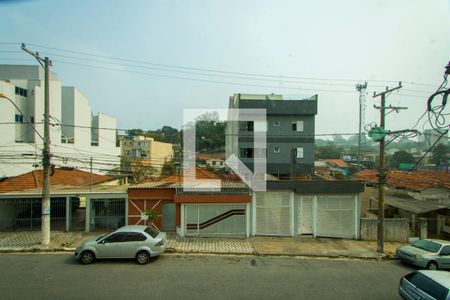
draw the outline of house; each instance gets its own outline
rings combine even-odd
[[[348,176],[350,175],[350,165],[346,162],[344,160],[338,159],[327,159],[326,161],[325,159],[325,164],[329,167],[332,172],[341,172],[343,175]]]
[[[50,200],[51,204],[50,220],[52,230],[75,231],[109,231],[125,225],[126,219],[127,199],[126,186],[117,185],[118,181],[108,176],[93,174],[79,170],[64,168],[56,168],[50,178],[51,188]],[[0,181],[0,231],[33,230],[40,230],[41,222],[42,182],[42,170],[35,170],[19,176],[4,179]]]
[[[362,181],[290,181],[268,180],[266,192],[252,192],[241,180],[232,180],[227,176],[218,175],[201,168],[196,168],[196,178],[201,179],[219,179],[221,190],[217,191],[206,190],[204,184],[185,192],[183,188],[183,176],[172,176],[157,182],[150,182],[129,187],[128,224],[144,224],[143,212],[148,209],[154,209],[162,215],[154,224],[163,231],[175,231],[182,236],[217,237],[247,237],[256,235],[285,236],[311,235],[318,237],[359,238],[360,192],[365,189]]]
[[[120,143],[122,159],[121,163],[124,171],[135,171],[140,165],[154,168],[158,174],[164,165],[164,163],[173,159],[174,153],[172,144],[156,141],[153,138],[144,136],[135,136],[131,137],[123,137]]]
[[[164,231],[175,232],[182,236],[221,237],[244,237],[250,234],[248,226],[250,195],[248,187],[242,182],[226,180],[221,175],[217,175],[203,168],[196,167],[195,171],[197,179],[215,179],[220,181],[221,187],[220,192],[212,192],[206,189],[204,185],[189,191],[183,191],[183,174],[171,176],[158,182],[151,182],[129,186],[128,191],[128,225],[144,224],[143,212],[149,209],[156,210],[161,216],[153,224]]]
[[[119,164],[119,148],[116,141],[116,119],[101,113],[93,116],[87,97],[76,88],[62,86],[57,74],[50,72],[50,113],[51,119],[50,134],[52,157],[52,163],[59,166],[77,167],[81,164],[89,164],[92,156],[94,163],[94,172],[101,173],[112,169]],[[35,150],[43,147],[43,141],[40,136],[43,136],[44,92],[44,70],[41,66],[19,65],[0,65],[0,91],[13,101],[20,111],[15,108],[10,102],[4,99],[0,99],[0,117],[5,123],[0,126],[0,144],[4,145],[1,150],[15,159],[14,165],[4,161],[0,162],[0,177],[12,177],[31,171],[42,162]],[[108,156],[109,163],[100,165],[94,161]]]
[[[225,167],[225,155],[220,153],[216,154],[199,154],[197,155],[197,159],[200,163],[200,165],[211,168],[216,169],[220,169]]]
[[[360,181],[333,181],[319,180],[315,181],[307,180],[302,181],[294,180],[267,181],[267,192],[253,192],[251,205],[252,213],[251,235],[290,236],[311,235],[317,237],[330,237],[358,239],[360,230],[360,193],[364,191],[364,183]]]
[[[385,198],[386,210],[386,216],[391,217],[405,217],[410,219],[412,229],[417,228],[417,219],[423,217],[428,219],[428,229],[431,234],[450,233],[450,177],[449,173],[441,171],[389,171],[386,175],[386,194]],[[374,170],[363,170],[353,175],[354,179],[364,180],[369,187],[365,192],[371,195],[362,196],[365,203],[364,207],[369,210],[377,207],[378,194],[375,188],[378,181],[378,172]]]
[[[317,95],[307,98],[297,98],[293,100],[285,96],[271,94],[267,95],[243,94],[235,94],[230,97],[229,109],[266,109],[266,123],[251,121],[228,121],[226,131],[226,158],[232,154],[236,155],[250,170],[254,170],[254,163],[255,151],[260,150],[254,147],[254,131],[266,132],[266,139],[267,147],[265,156],[267,160],[267,172],[280,178],[295,177],[299,174],[314,174],[314,148],[315,116],[317,112]]]

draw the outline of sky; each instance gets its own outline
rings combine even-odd
[[[411,129],[425,110],[427,97],[441,84],[445,67],[450,60],[450,0],[396,0],[339,1],[327,0],[308,1],[298,0],[249,0],[109,1],[79,1],[0,0],[1,17],[0,22],[0,64],[34,64],[29,55],[20,50],[20,43],[25,42],[27,47],[51,58],[53,62],[52,71],[57,73],[63,85],[76,87],[88,98],[94,113],[101,112],[117,118],[119,128],[157,129],[165,125],[181,128],[184,108],[227,108],[230,95],[237,93],[279,94],[309,96],[318,93],[318,113],[316,117],[316,134],[358,133],[359,94],[355,88],[355,84],[367,81],[365,123],[379,122],[379,111],[372,106],[380,104],[380,98],[372,98],[373,92],[397,86],[399,81],[403,81],[403,88],[387,97],[387,105],[408,107],[409,109],[387,115],[386,125],[389,130]],[[430,128],[424,117],[416,128]]]

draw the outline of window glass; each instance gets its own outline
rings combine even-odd
[[[108,243],[112,243],[123,242],[125,238],[125,233],[115,233],[106,238],[105,242]]]
[[[414,243],[411,245],[417,248],[425,250],[431,252],[436,253],[440,250],[441,246],[442,245],[435,242],[426,240],[419,240]]]
[[[431,279],[418,272],[414,272],[409,274],[405,276],[406,279],[415,286],[436,299],[440,299],[444,300],[448,293],[448,289],[439,284]]]
[[[304,157],[304,151],[303,147],[299,147],[297,148],[296,149],[296,158],[301,159]]]
[[[273,150],[274,153],[280,153],[280,148],[278,147],[274,147]]]
[[[129,242],[141,241],[145,241],[146,239],[146,237],[142,234],[138,232],[128,232],[126,237],[126,241]]]
[[[442,255],[450,255],[450,246],[444,246],[440,253]]]
[[[297,123],[296,122],[292,122],[292,131],[297,131]]]
[[[280,121],[274,121],[273,124],[274,127],[276,127],[280,126]]]
[[[144,231],[152,237],[155,238],[159,233],[159,231],[153,228],[149,227],[147,227]]]

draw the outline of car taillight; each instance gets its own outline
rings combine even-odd
[[[156,245],[157,246],[162,246],[164,244],[164,240],[160,240]]]

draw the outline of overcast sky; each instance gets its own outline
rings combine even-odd
[[[354,84],[368,80],[366,123],[379,120],[378,112],[372,107],[380,101],[371,97],[373,92],[396,86],[398,81],[404,81],[404,88],[388,97],[387,104],[410,107],[406,111],[388,116],[387,125],[389,129],[411,128],[425,110],[426,99],[441,83],[445,65],[450,61],[450,12],[448,0],[433,0],[301,1],[231,1],[168,1],[4,1],[0,2],[2,14],[0,21],[0,64],[31,64],[28,54],[19,51],[19,45],[6,43],[26,42],[29,48],[47,55],[54,61],[53,71],[57,73],[63,85],[74,85],[87,96],[94,112],[101,112],[116,117],[120,128],[156,129],[166,125],[181,128],[183,108],[227,108],[229,96],[235,93],[270,93],[306,95],[319,94],[316,133],[350,133],[358,131],[358,95]],[[249,76],[241,73],[273,76]],[[206,73],[202,69],[218,71]]]

